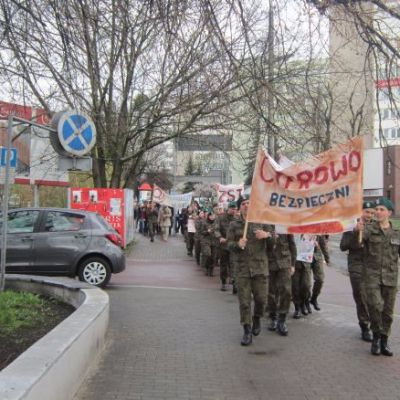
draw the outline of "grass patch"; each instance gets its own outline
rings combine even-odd
[[[9,335],[20,329],[25,329],[33,327],[41,322],[46,306],[46,300],[38,295],[26,292],[17,292],[9,290],[0,293],[0,335]]]

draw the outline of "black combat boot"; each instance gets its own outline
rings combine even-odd
[[[305,301],[305,306],[308,313],[309,314],[313,313],[312,312],[312,309],[309,301],[307,301],[309,300]]]
[[[275,331],[277,327],[277,317],[276,313],[271,313],[269,314],[270,320],[270,324],[268,326],[268,330],[273,331]]]
[[[261,330],[261,328],[260,317],[256,316],[253,316],[253,320],[252,333],[254,336],[258,336],[260,334]]]
[[[299,305],[295,304],[295,311],[293,315],[294,320],[295,319],[299,319],[301,318],[300,309]]]
[[[381,335],[378,333],[374,333],[373,336],[373,338],[371,346],[371,353],[374,355],[380,355],[381,353]]]
[[[360,323],[361,332],[361,336],[362,340],[368,342],[372,342],[373,338],[372,334],[368,326],[369,325],[361,324]]]
[[[384,335],[381,335],[381,344],[380,348],[381,350],[381,354],[387,356],[393,356],[393,353],[390,348],[388,344],[388,336]]]
[[[288,329],[286,323],[286,314],[279,314],[278,322],[277,325],[277,329],[278,333],[282,336],[287,336],[288,334]]]
[[[312,304],[315,309],[315,310],[320,311],[320,307],[319,305],[316,297],[311,297],[310,303]]]
[[[246,324],[246,325],[243,326],[244,332],[241,342],[242,347],[243,346],[247,346],[251,344],[252,343],[252,339],[251,326]]]
[[[308,313],[304,303],[300,305],[300,308],[301,312],[304,316],[308,315]]]

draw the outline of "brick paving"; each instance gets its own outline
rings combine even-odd
[[[336,268],[327,268],[325,285],[321,299],[322,310],[300,320],[289,319],[289,336],[284,338],[266,329],[267,320],[263,321],[263,330],[250,347],[241,347],[239,343],[242,332],[239,322],[237,298],[228,292],[219,292],[218,277],[211,278],[205,277],[192,259],[187,256],[182,237],[172,238],[168,244],[158,241],[151,243],[145,238],[137,235],[137,242],[131,251],[126,272],[113,276],[108,292],[111,300],[110,325],[106,349],[96,365],[89,373],[74,400],[170,400],[175,399],[192,400],[370,400],[400,399],[400,327],[398,315],[395,320],[391,342],[396,357],[374,357],[369,352],[369,345],[360,340],[348,278]]]

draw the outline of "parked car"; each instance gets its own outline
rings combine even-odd
[[[78,276],[80,280],[99,287],[105,287],[111,278],[112,273],[119,273],[125,269],[125,256],[121,246],[121,237],[102,216],[92,212],[77,210],[57,208],[21,208],[9,210],[8,215],[6,266],[6,273],[13,273],[48,275],[65,275],[73,277]],[[2,227],[3,219],[0,217],[0,236]]]

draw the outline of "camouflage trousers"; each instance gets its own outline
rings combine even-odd
[[[150,238],[153,239],[154,239],[154,237],[157,232],[157,222],[149,222],[148,225],[148,229]]]
[[[220,261],[220,279],[222,284],[226,284],[228,280],[228,278],[233,278],[232,273],[232,267],[230,261],[230,254],[228,250],[221,248],[219,249]]]
[[[309,300],[311,292],[311,273],[310,264],[298,261],[296,261],[295,266],[295,272],[292,278],[292,293],[293,303],[296,305],[301,306],[305,301]]]
[[[192,232],[187,232],[186,237],[186,245],[188,256],[189,254],[191,255],[193,254],[194,242],[194,235],[196,235]]]
[[[209,243],[202,243],[201,246],[201,266],[203,270],[206,274],[211,275],[213,274],[213,270],[216,262],[216,247],[208,244]]]
[[[201,243],[200,239],[195,237],[194,239],[194,243],[195,257],[197,264],[200,265],[201,247]]]
[[[357,315],[360,326],[369,326],[370,320],[367,303],[367,299],[366,290],[364,285],[362,281],[362,274],[355,272],[351,272],[349,273],[353,296],[356,306]]]
[[[259,317],[263,317],[267,300],[268,282],[268,277],[264,275],[258,275],[251,277],[236,277],[236,282],[238,291],[238,295],[240,314],[240,321],[242,325],[252,325],[252,296],[254,300],[254,306],[253,315]]]
[[[283,268],[275,271],[271,270],[269,272],[269,279],[268,302],[267,309],[270,314],[285,314],[289,311],[292,294],[292,283],[291,279],[290,268]]]
[[[325,276],[324,271],[324,265],[323,260],[319,259],[315,260],[315,258],[311,265],[311,269],[313,274],[313,279],[314,281],[312,289],[312,298],[316,298],[320,295],[321,291],[324,281]]]
[[[380,284],[371,284],[366,286],[367,301],[369,314],[371,323],[371,329],[373,333],[379,333],[383,335],[389,336],[391,331],[391,327],[393,320],[393,315],[397,291],[397,287],[393,286],[388,286]]]

